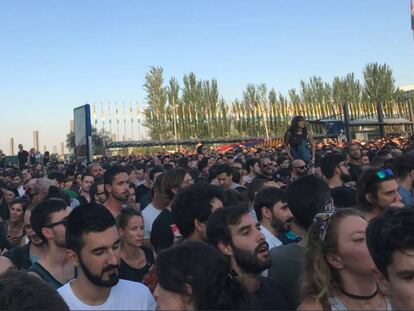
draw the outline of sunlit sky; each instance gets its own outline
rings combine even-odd
[[[58,151],[69,130],[69,122],[73,117],[73,108],[88,103],[96,102],[100,114],[100,102],[109,103],[114,111],[116,101],[121,112],[123,101],[129,111],[129,102],[145,107],[144,76],[151,65],[164,67],[166,83],[172,75],[182,81],[183,75],[193,71],[199,79],[217,79],[220,93],[228,101],[240,98],[247,83],[264,83],[287,95],[287,89],[298,87],[301,79],[307,80],[310,76],[317,75],[328,81],[353,71],[359,79],[363,68],[369,62],[387,63],[393,69],[397,87],[414,83],[414,42],[410,24],[409,0],[351,0],[343,1],[321,0],[246,0],[162,1],[114,0],[28,1],[0,0],[0,147],[6,154],[10,154],[9,144],[10,136],[15,138],[15,151],[21,142],[28,151],[33,145],[33,130],[39,130],[41,152],[44,146],[51,151],[56,144]],[[127,138],[141,138],[136,122],[133,133],[128,125]]]

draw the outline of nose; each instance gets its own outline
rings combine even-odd
[[[119,265],[119,257],[118,252],[119,254],[119,248],[116,250],[112,250],[114,249],[109,250],[108,254],[108,258],[107,263],[111,265]]]

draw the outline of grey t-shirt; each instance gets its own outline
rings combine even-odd
[[[295,308],[299,306],[301,302],[300,299],[300,280],[304,271],[305,257],[305,249],[297,244],[295,243],[271,249],[270,252],[272,263],[268,276],[275,279],[280,283],[284,285],[284,287],[289,289],[292,298],[295,304]]]

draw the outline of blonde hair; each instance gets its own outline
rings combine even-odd
[[[321,230],[324,230],[319,222],[314,222],[311,226],[308,232],[308,245],[306,251],[305,273],[304,273],[301,292],[303,299],[312,298],[324,305],[327,301],[329,297],[333,297],[336,291],[340,286],[340,278],[337,270],[330,266],[326,259],[326,254],[338,252],[338,228],[341,221],[348,216],[358,216],[364,218],[360,211],[353,208],[342,208],[337,210],[326,220],[325,227],[326,232],[321,240]]]

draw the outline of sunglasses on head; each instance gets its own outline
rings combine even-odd
[[[391,169],[382,169],[380,170],[376,173],[376,175],[380,180],[384,179],[388,176],[394,177],[395,175]]]

